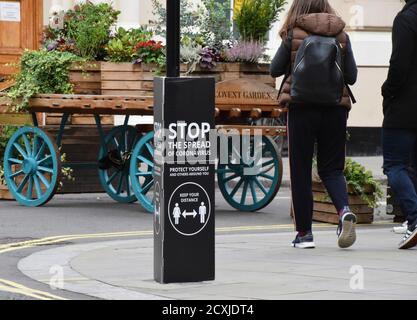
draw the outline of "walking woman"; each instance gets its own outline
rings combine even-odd
[[[278,100],[281,107],[288,107],[288,133],[292,197],[297,236],[292,245],[297,248],[315,248],[312,230],[313,198],[312,191],[312,166],[315,144],[317,144],[317,160],[318,172],[340,216],[340,223],[337,231],[339,248],[347,248],[353,245],[356,240],[355,226],[357,221],[356,217],[349,208],[346,181],[344,175],[347,119],[353,98],[348,86],[354,84],[357,78],[357,69],[348,35],[344,32],[345,24],[332,8],[327,0],[294,0],[280,33],[282,44],[272,62],[270,72],[273,77],[285,76]]]

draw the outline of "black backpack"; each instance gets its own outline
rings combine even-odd
[[[343,67],[343,54],[341,45],[335,37],[328,37],[317,35],[311,35],[305,38],[297,52],[292,71],[291,97],[293,102],[310,103],[324,105],[336,105],[340,103],[342,98],[345,85]]]

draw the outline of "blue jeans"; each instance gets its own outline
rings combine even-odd
[[[388,184],[393,190],[409,223],[412,224],[417,220],[417,195],[414,177],[410,168],[410,162],[415,169],[417,166],[417,160],[416,156],[417,148],[417,130],[407,129],[397,129],[383,128],[383,135],[384,172],[388,178]]]

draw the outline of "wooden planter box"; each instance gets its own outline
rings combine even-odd
[[[6,185],[0,184],[0,200],[14,200],[13,196],[11,194],[8,189]]]
[[[101,91],[103,95],[124,95],[153,96],[153,80],[157,69],[155,65],[149,65],[145,64],[135,65],[131,63],[123,63],[101,62]]]
[[[115,95],[134,95],[153,96],[153,80],[157,69],[155,65],[148,65],[144,64],[138,65],[134,65],[130,63],[121,63],[101,62],[101,90],[102,94]],[[214,77],[217,82],[242,78],[255,79],[270,86],[275,88],[276,84],[275,79],[269,75],[269,64],[223,63],[218,63],[214,69],[203,69],[198,66],[194,72],[188,76],[201,76]],[[181,74],[184,75],[188,71],[189,65],[181,64]]]
[[[229,63],[224,62],[220,63],[217,63],[216,67],[212,69],[203,69],[198,65],[196,69],[190,76],[208,76],[215,77],[216,82],[244,78],[257,80],[274,88],[276,87],[276,80],[270,76],[269,64],[260,64],[238,63]],[[186,65],[181,65],[181,72],[186,73],[189,67]]]
[[[335,208],[328,195],[324,186],[321,182],[313,182],[313,195],[314,203],[313,220],[316,221],[335,224],[339,224],[339,217],[337,212]],[[349,202],[351,210],[357,215],[359,225],[360,224],[371,224],[374,220],[374,209],[370,207],[358,196],[354,194],[353,190],[350,188],[348,189],[349,195]],[[375,190],[370,186],[365,188],[367,193],[372,196]]]
[[[101,62],[88,62],[83,64],[75,63],[71,66],[70,71],[70,82],[74,85],[74,94],[88,94],[97,95],[101,94]]]
[[[19,113],[13,112],[11,109],[11,101],[4,93],[0,93],[0,126],[3,125],[18,125],[18,126],[32,123],[32,119],[31,115],[25,112]]]
[[[98,95],[102,94],[101,89],[101,66],[102,62],[96,61],[95,61],[82,64],[78,63],[73,64],[70,69],[70,82],[74,87],[74,93],[79,94]],[[68,121],[68,125],[94,125],[95,123],[94,116],[90,115],[79,115],[73,114]],[[62,116],[58,114],[48,114],[47,112],[45,120],[45,125],[60,125]],[[103,116],[101,119],[103,125],[110,125],[114,124],[114,116]]]

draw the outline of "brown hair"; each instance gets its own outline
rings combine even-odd
[[[282,27],[279,34],[282,38],[286,38],[289,30],[294,29],[297,19],[302,16],[307,14],[318,13],[324,13],[335,14],[335,10],[331,6],[327,0],[294,0],[290,8],[286,18]]]

